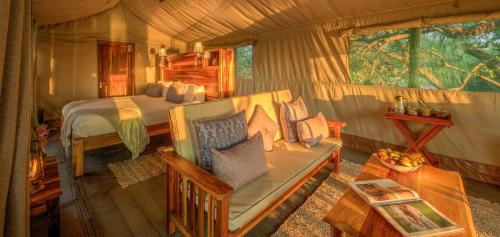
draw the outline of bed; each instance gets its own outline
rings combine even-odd
[[[170,129],[168,121],[168,112],[170,108],[179,105],[174,103],[166,101],[163,97],[151,97],[143,94],[135,96],[82,100],[71,102],[65,105],[62,110],[62,116],[61,141],[68,155],[71,153],[73,164],[73,174],[75,177],[83,175],[84,165],[84,152],[90,150],[105,147],[123,142],[113,124],[98,112],[111,107],[117,107],[116,104],[125,102],[130,103],[117,109],[117,114],[121,115],[121,111],[134,109],[138,112],[147,132],[147,140],[146,144],[149,143],[149,137],[157,135],[169,133]],[[92,113],[87,113],[88,110],[92,110]],[[76,115],[73,119],[71,115]]]
[[[117,100],[116,96],[115,98],[96,99],[71,102],[63,107],[61,119],[61,140],[68,156],[71,153],[73,165],[73,175],[76,177],[83,175],[84,171],[84,152],[86,151],[121,143],[125,144],[116,130],[109,122],[97,113],[91,114],[81,114],[69,122],[65,121],[80,107],[88,102],[95,103],[86,105],[87,107],[92,108],[101,106],[103,100]],[[180,62],[180,66],[172,65],[172,68],[164,67],[162,70],[164,81],[162,82],[164,86],[174,81],[196,86],[202,87],[202,101],[209,100],[214,100],[227,97],[231,95],[228,88],[229,82],[222,74],[219,67],[199,67],[195,65],[186,66],[184,62],[185,56],[180,55],[176,61]],[[170,131],[170,125],[168,121],[168,113],[169,109],[177,105],[173,103],[165,101],[165,96],[162,92],[162,97],[150,97],[146,95],[131,96],[118,98],[127,98],[133,101],[140,113],[142,118],[148,138],[152,136],[169,133]],[[197,98],[194,103],[200,103]]]
[[[162,97],[152,97],[145,95],[138,95],[136,96],[129,96],[137,105],[140,108],[143,120],[145,125],[148,126],[167,123],[168,121],[168,110],[177,104],[167,101]],[[71,126],[71,132],[72,136],[81,138],[101,135],[115,132],[115,130],[111,124],[106,121],[103,117],[93,114],[87,114],[77,118]],[[82,101],[75,101],[65,105],[62,110],[63,118],[67,118],[72,111],[79,108],[78,103]],[[100,100],[113,100],[113,98],[107,98],[105,99],[97,99]]]

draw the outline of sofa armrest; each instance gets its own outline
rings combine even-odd
[[[342,121],[338,121],[326,118],[328,119],[326,119],[329,129],[333,131],[333,137],[336,138],[340,139],[341,135],[340,130],[341,127],[345,127],[346,125],[346,123]]]
[[[233,190],[233,188],[224,182],[220,180],[214,175],[178,155],[171,149],[162,147],[157,150],[162,153],[169,167],[175,171],[180,173],[182,176],[186,177],[197,186],[201,188],[216,199],[218,200],[222,200],[230,196]]]
[[[167,230],[167,234],[174,234],[176,226],[184,236],[195,236],[196,231],[198,236],[203,236],[205,223],[207,223],[207,232],[209,236],[213,236],[214,231],[216,236],[227,237],[229,234],[228,228],[229,214],[229,198],[234,189],[210,173],[175,153],[172,148],[160,147],[158,150],[167,163],[167,211],[166,216]],[[207,213],[206,219],[204,213]],[[195,225],[196,222],[201,224]]]

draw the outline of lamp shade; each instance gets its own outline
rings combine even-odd
[[[202,42],[200,41],[198,41],[194,43],[193,46],[193,52],[196,53],[200,53],[204,51]]]
[[[168,56],[167,55],[167,51],[165,47],[163,46],[162,46],[159,51],[159,56],[164,57]]]
[[[210,58],[211,52],[209,51],[205,51],[203,55],[203,58]]]

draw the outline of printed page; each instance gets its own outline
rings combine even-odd
[[[418,194],[414,191],[399,184],[390,179],[376,179],[378,180],[359,181],[351,183],[351,186],[355,192],[356,192],[366,201],[371,205],[380,205],[390,203],[396,203],[409,201],[418,200],[419,198]]]
[[[463,229],[434,208],[434,207],[427,202],[422,200],[418,200],[410,202],[399,203],[376,206],[375,209],[394,227],[404,236],[431,236],[448,234],[454,232],[462,231]]]

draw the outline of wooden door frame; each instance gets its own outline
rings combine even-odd
[[[97,52],[97,80],[98,98],[101,98],[99,94],[100,93],[99,88],[100,78],[101,74],[99,65],[100,61],[99,52],[100,45],[113,46],[117,45],[120,46],[131,46],[132,48],[131,57],[131,65],[130,76],[132,83],[131,87],[131,91],[132,95],[136,95],[135,78],[135,43],[129,42],[119,41],[101,40],[97,40],[96,44]]]

